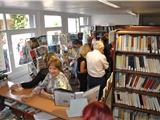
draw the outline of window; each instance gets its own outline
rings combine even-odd
[[[32,33],[27,33],[25,34],[19,34],[13,35],[11,36],[12,44],[13,51],[15,64],[15,67],[18,67],[23,64],[27,63],[31,61],[30,50],[27,44],[27,40],[30,40],[27,38],[30,38],[34,36],[34,34]]]
[[[9,60],[8,47],[6,33],[1,32],[0,35],[0,72],[10,72],[10,64]]]
[[[0,30],[5,30],[4,17],[4,15],[0,13]]]
[[[44,16],[45,26],[46,28],[51,27],[62,27],[62,23],[61,16],[47,15]]]
[[[85,34],[89,34],[89,27],[85,26],[87,27],[81,27],[80,30],[81,28],[80,32],[83,32]]]
[[[10,30],[22,29],[33,28],[35,27],[35,16],[34,15],[22,14],[6,14],[7,25],[7,29]]]
[[[88,25],[89,23],[89,18],[87,17],[80,17],[80,26]]]
[[[47,35],[57,35],[61,34],[61,30],[56,30],[52,31],[47,31]]]
[[[79,31],[79,19],[77,18],[68,18],[68,32],[71,33],[78,33]]]
[[[85,27],[81,27],[80,30],[83,34],[83,41],[82,39],[83,43],[84,44],[88,42],[87,40],[89,35],[89,27],[87,26]]]

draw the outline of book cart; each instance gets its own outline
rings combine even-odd
[[[135,27],[115,32],[115,45],[113,73],[113,83],[112,98],[112,102],[111,106],[113,111],[114,119],[117,120],[154,120],[160,120],[160,27],[144,26],[140,27]]]

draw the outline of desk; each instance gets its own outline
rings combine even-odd
[[[10,90],[11,85],[13,85],[13,82],[8,81],[7,85],[3,87],[0,88],[0,96],[2,96],[6,98],[12,99],[19,102],[40,110],[46,112],[55,116],[59,118],[61,118],[67,120],[82,120],[82,118],[81,117],[77,117],[69,118],[67,115],[66,111],[67,107],[57,106],[56,106],[52,100],[45,98],[41,96],[34,96],[24,101],[21,100],[21,95],[26,95],[31,93],[32,89],[23,89],[23,90],[19,92],[15,92],[15,93]]]

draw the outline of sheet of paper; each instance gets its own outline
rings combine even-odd
[[[57,117],[49,114],[45,112],[41,112],[34,114],[34,119],[37,120],[50,120],[56,118],[57,118]]]
[[[78,99],[74,99],[70,101],[70,107],[66,110],[68,117],[73,117],[82,116],[82,112],[84,108],[88,103],[86,98],[82,98]]]

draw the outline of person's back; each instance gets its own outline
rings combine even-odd
[[[79,80],[80,84],[80,91],[86,91],[87,89],[87,66],[86,59],[86,55],[90,50],[91,52],[91,50],[89,45],[86,44],[80,47],[80,54],[77,60],[77,76]]]
[[[94,87],[98,85],[100,85],[99,97],[97,98],[100,100],[103,94],[103,88],[104,88],[106,84],[105,83],[105,70],[108,69],[109,64],[108,63],[106,59],[106,58],[103,53],[104,47],[103,43],[101,42],[103,41],[96,41],[93,47],[94,47],[94,50],[90,52],[89,51],[86,57],[87,63],[87,69],[88,73],[87,77],[88,81],[88,85],[89,89]]]

